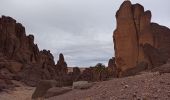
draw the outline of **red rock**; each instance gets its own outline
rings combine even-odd
[[[124,71],[129,68],[131,68],[136,65],[137,60],[138,56],[138,41],[136,27],[134,22],[134,18],[133,14],[132,5],[130,1],[125,1],[121,6],[119,10],[117,11],[116,15],[117,23],[117,27],[115,31],[114,32],[115,53],[115,56],[116,66],[120,68],[123,72]]]
[[[74,81],[78,81],[81,73],[80,69],[78,67],[74,67],[73,70],[72,75],[71,73],[73,80]]]
[[[102,64],[100,63],[99,62],[96,66],[88,68],[85,69],[80,76],[79,80],[86,81],[102,81],[107,80],[107,79],[109,76],[107,68]]]
[[[108,73],[110,77],[116,77],[116,69],[115,58],[113,56],[113,58],[109,60],[107,70],[108,68]]]
[[[29,85],[34,86],[41,80],[48,79],[56,79],[59,75],[58,73],[62,74],[66,74],[67,72],[67,65],[62,54],[60,54],[60,60],[59,60],[57,65],[55,65],[54,58],[50,51],[45,50],[39,51],[37,44],[34,44],[34,37],[33,35],[29,35],[27,36],[25,32],[25,27],[21,24],[16,22],[16,20],[10,17],[4,16],[3,15],[0,19],[0,67],[7,69],[12,73],[10,74],[15,74],[13,79],[18,79],[24,82]]]
[[[67,74],[68,70],[67,67],[67,63],[65,62],[63,54],[62,53],[59,55],[59,59],[56,65],[56,70],[58,70],[57,73],[58,71],[60,75]]]
[[[117,28],[115,29],[113,38],[115,46],[115,61],[117,69],[117,72],[120,74],[117,76],[121,76],[121,73],[123,73],[129,69],[133,69],[134,67],[142,62],[146,62],[151,67],[156,67],[162,65],[160,64],[164,64],[170,56],[170,30],[166,27],[153,23],[151,23],[151,15],[152,17],[151,11],[144,11],[144,7],[142,5],[138,4],[134,4],[134,5],[129,1],[124,1],[122,5],[120,7],[116,14],[117,26]],[[162,54],[152,54],[152,51],[158,52]],[[144,44],[149,44],[151,48],[147,48],[149,47]]]

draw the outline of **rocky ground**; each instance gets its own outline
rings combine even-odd
[[[139,75],[123,78],[115,79],[111,79],[108,81],[101,82],[97,82],[94,86],[89,89],[83,90],[77,90],[75,89],[71,91],[64,94],[46,99],[47,100],[169,100],[170,98],[170,74],[168,73],[161,74],[161,75],[157,72],[152,73],[148,72],[146,72]],[[31,98],[31,96],[35,88],[29,87],[22,85],[21,84],[19,88],[18,86],[15,90],[0,93],[0,100],[30,100]]]
[[[35,89],[35,87],[29,87],[17,81],[15,81],[13,82],[19,86],[12,90],[7,90],[3,92],[0,93],[0,100],[31,100],[31,96],[33,92]]]

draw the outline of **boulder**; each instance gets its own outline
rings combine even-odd
[[[76,81],[78,82],[73,82],[73,89],[87,89],[93,86],[93,83],[89,83],[88,81]]]
[[[43,80],[41,81],[40,81],[35,90],[33,94],[32,95],[32,99],[43,98],[44,98],[46,93],[47,93],[48,89],[49,89],[56,86],[57,85],[58,85],[56,81],[52,80]]]
[[[60,95],[68,92],[72,90],[72,88],[68,87],[55,87],[48,89],[48,90],[45,95],[45,98],[50,98],[51,97]]]

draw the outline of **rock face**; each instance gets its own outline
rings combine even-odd
[[[22,26],[22,24],[16,22],[16,20],[10,17],[4,16],[3,15],[0,19],[0,70],[6,69],[12,74],[14,79],[21,80],[29,85],[34,86],[41,80],[48,79],[56,79],[56,78],[59,74],[66,74],[67,72],[67,65],[65,61],[64,62],[64,58],[63,54],[60,54],[59,60],[57,64],[58,65],[55,65],[54,58],[52,54],[51,54],[49,50],[45,50],[39,51],[37,44],[34,44],[34,36],[32,35],[28,35],[27,37],[24,26]]]
[[[115,59],[113,56],[113,58],[109,60],[107,70],[108,68],[108,75],[111,77],[116,77],[116,72],[117,74],[116,70],[117,72],[116,68]]]
[[[155,23],[151,23],[151,15],[152,17],[151,11],[145,11],[143,6],[139,4],[133,4],[132,5],[130,1],[124,1],[119,10],[118,10],[116,14],[117,26],[116,30],[114,32],[113,38],[115,46],[115,61],[117,68],[118,71],[119,69],[119,76],[121,76],[121,73],[124,72],[129,69],[133,68],[137,65],[142,62],[144,62],[148,63],[148,67],[150,68],[159,66],[165,63],[170,56],[170,30],[166,27],[159,25]],[[155,52],[154,53],[154,54],[151,53]]]
[[[56,86],[57,82],[52,80],[42,80],[44,81],[40,81],[35,90],[33,94],[32,95],[32,99],[40,98],[45,96],[45,95],[48,90],[49,89]]]
[[[3,56],[7,57],[8,59],[12,59],[20,62],[27,63],[34,62],[38,62],[38,61],[37,57],[39,56],[39,52],[38,48],[36,44],[34,44],[34,36],[32,35],[26,36],[25,29],[20,23],[16,23],[16,20],[15,20],[10,17],[2,16],[2,18],[0,18],[0,44],[1,42],[0,48],[0,52],[1,52]]]
[[[59,70],[56,72],[59,72],[59,75],[66,74],[67,74],[68,70],[67,67],[67,63],[65,62],[63,54],[62,53],[59,55],[59,59],[56,65],[56,70]]]
[[[79,80],[84,81],[88,81],[92,82],[97,81],[104,81],[108,79],[109,77],[108,67],[107,69],[103,64],[99,63],[94,66],[89,68],[87,68],[81,73],[81,74],[79,78]]]

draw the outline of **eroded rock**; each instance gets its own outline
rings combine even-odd
[[[151,18],[152,16],[151,11],[147,10],[148,11],[145,11],[143,6],[139,4],[133,4],[132,5],[130,1],[124,1],[120,7],[116,14],[117,26],[117,27],[114,32],[113,38],[115,46],[115,62],[117,69],[118,75],[116,76],[121,76],[121,74],[129,69],[133,69],[134,67],[142,62],[148,63],[149,68],[153,68],[161,65],[165,63],[170,56],[170,30],[166,27],[151,22]]]

